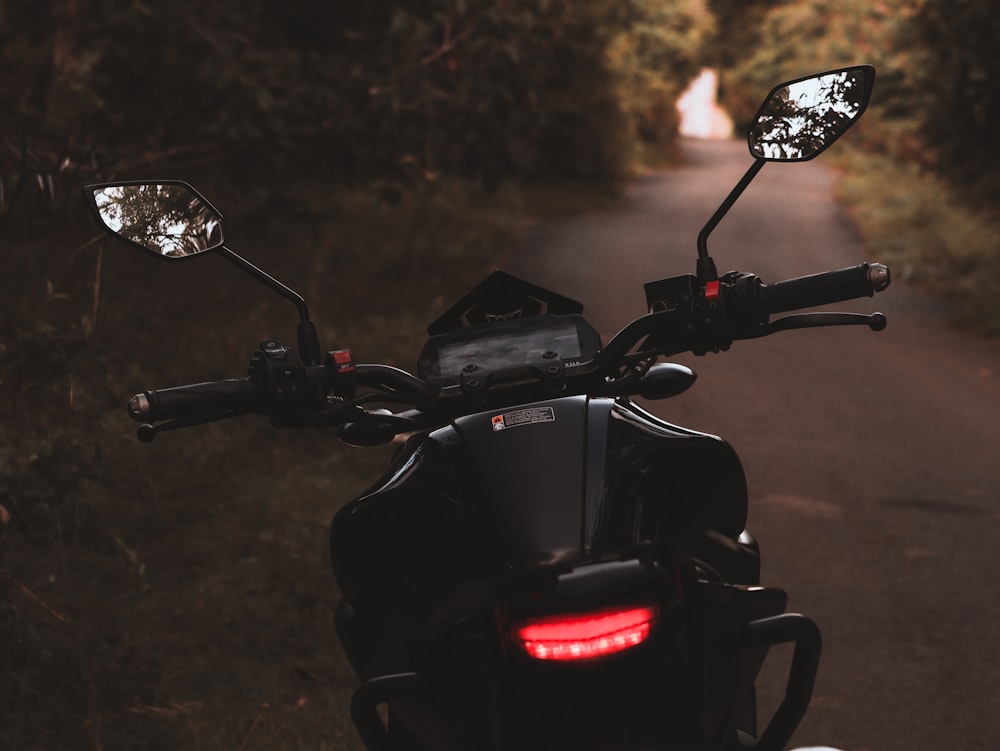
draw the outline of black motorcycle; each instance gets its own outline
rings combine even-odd
[[[128,403],[143,442],[163,432],[248,413],[265,414],[279,427],[335,427],[343,442],[365,446],[402,442],[392,466],[376,486],[337,512],[329,534],[333,566],[342,594],[335,627],[360,683],[350,708],[358,731],[368,749],[629,749],[783,749],[807,709],[820,655],[819,629],[804,615],[786,613],[784,591],[759,585],[759,548],[746,528],[748,498],[741,462],[723,439],[664,422],[629,399],[665,399],[687,390],[696,379],[689,367],[656,362],[665,355],[726,351],[732,343],[792,329],[859,324],[881,331],[885,316],[843,313],[775,314],[871,295],[889,286],[888,268],[872,263],[767,285],[751,273],[718,274],[706,244],[710,233],[766,161],[803,161],[815,157],[846,131],[868,106],[874,69],[858,65],[784,83],[770,92],[748,135],[754,163],[699,235],[696,273],[646,283],[647,314],[628,324],[605,345],[583,315],[581,303],[497,271],[431,324],[415,375],[385,365],[357,363],[348,349],[323,353],[303,298],[224,246],[221,214],[182,181],[133,182],[87,186],[86,198],[103,227],[133,245],[171,261],[213,250],[288,298],[300,310],[297,351],[272,340],[259,344],[247,377],[143,392]],[[795,644],[784,698],[772,718],[758,727],[754,683],[771,645]]]

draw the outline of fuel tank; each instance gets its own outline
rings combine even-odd
[[[666,423],[627,400],[573,396],[460,417],[450,425],[411,438],[399,452],[387,474],[365,494],[344,506],[333,519],[330,541],[333,567],[344,596],[355,606],[391,601],[414,617],[429,610],[460,582],[571,566],[582,561],[611,558],[644,543],[672,544],[679,540],[722,538],[735,546],[747,519],[747,494],[743,470],[733,449],[719,438]],[[743,573],[741,578],[754,579],[753,571]]]

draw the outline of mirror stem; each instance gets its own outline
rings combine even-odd
[[[698,258],[697,271],[699,282],[704,283],[717,280],[718,276],[714,261],[708,254],[707,241],[709,236],[767,161],[757,158],[727,197],[702,229],[697,238]]]
[[[320,361],[320,347],[315,326],[311,320],[304,298],[293,290],[248,261],[226,247],[222,245],[217,251],[226,259],[294,304],[299,312],[298,339],[300,354],[303,364],[308,365],[317,365]]]

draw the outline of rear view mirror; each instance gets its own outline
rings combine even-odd
[[[871,65],[861,65],[832,71],[784,83],[773,89],[758,112],[749,133],[749,149],[754,157],[768,161],[805,161],[813,158],[826,149],[854,124],[868,106],[876,72]]]
[[[128,182],[87,186],[84,190],[89,205],[100,223],[110,232],[134,246],[162,258],[179,259],[205,252],[223,246],[222,215],[190,185],[179,181]]]

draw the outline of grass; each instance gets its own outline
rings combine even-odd
[[[957,197],[955,191],[939,179],[915,165],[892,160],[882,155],[853,152],[842,158],[845,173],[839,184],[839,196],[850,208],[871,250],[872,256],[887,263],[896,277],[954,302],[964,324],[992,336],[1000,336],[1000,222],[996,215],[971,209]]]

